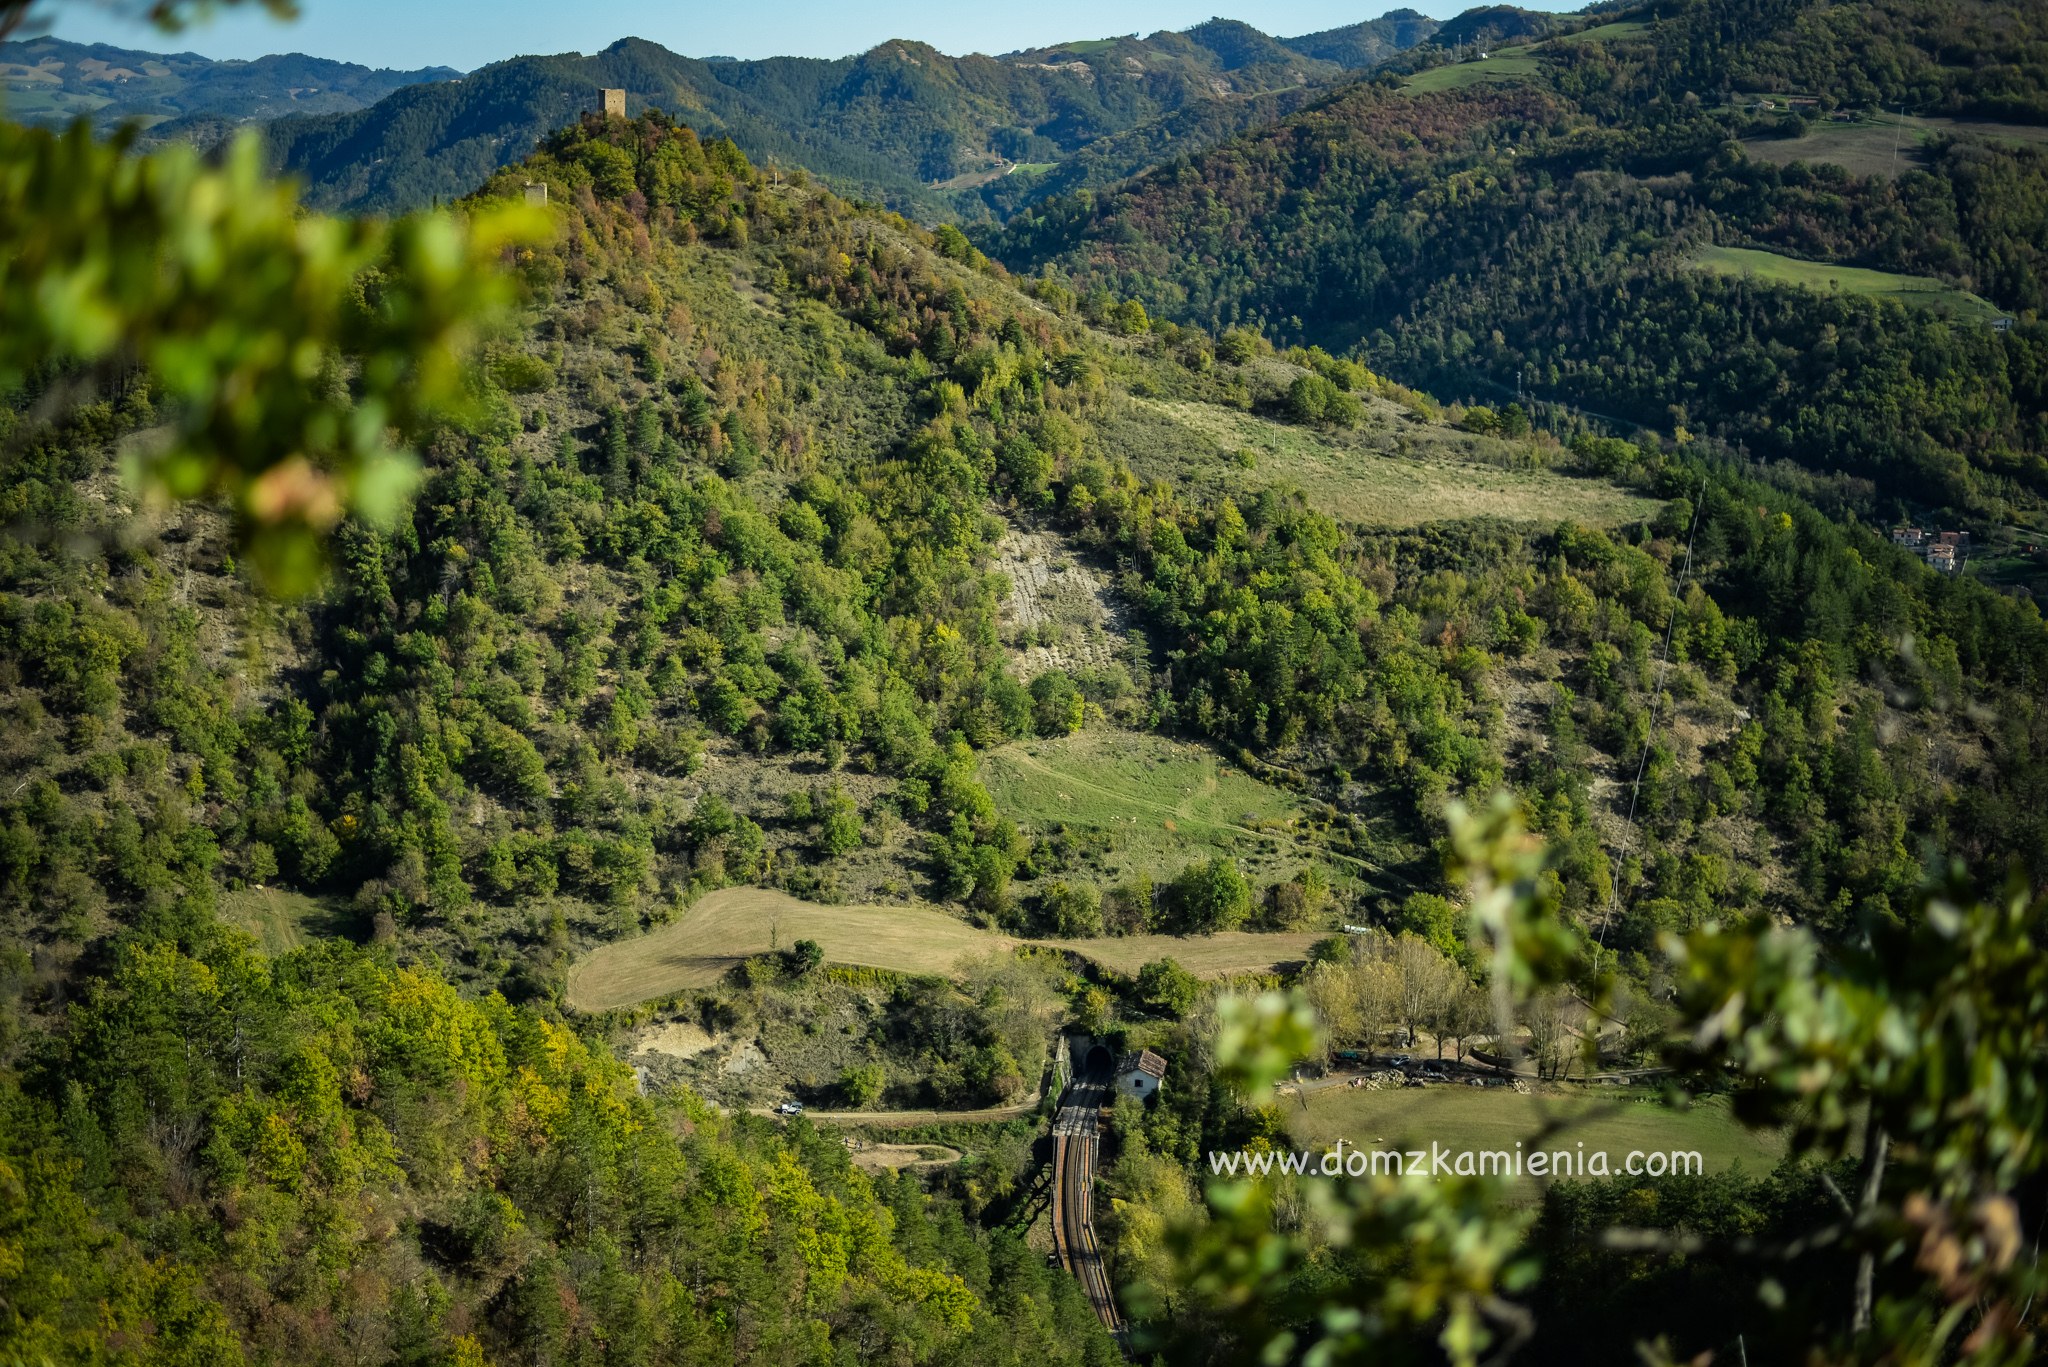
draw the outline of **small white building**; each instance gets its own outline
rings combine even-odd
[[[1126,1053],[1118,1062],[1116,1068],[1116,1088],[1121,1093],[1131,1095],[1141,1100],[1147,1099],[1158,1090],[1166,1069],[1165,1058],[1148,1049]]]

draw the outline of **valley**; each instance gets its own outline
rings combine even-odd
[[[790,56],[746,16],[492,13],[485,64],[458,76],[428,23],[375,32],[390,66],[155,51],[211,7],[163,0],[129,48],[38,35],[65,0],[0,3],[0,1360],[298,1367],[637,1367],[873,1361],[920,1367],[2029,1361],[2048,1329],[2038,1228],[2048,1176],[2048,952],[2048,33],[2014,0],[1733,0],[1383,15],[1289,39],[1271,9],[1174,30],[985,40],[1005,15],[865,34],[850,56]],[[1259,1169],[1262,1158],[1342,1142],[1363,1149],[1683,1151],[1701,1170],[1345,1177]]]

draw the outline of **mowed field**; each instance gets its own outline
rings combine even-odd
[[[1962,120],[1879,114],[1849,122],[1821,121],[1798,138],[1750,138],[1742,141],[1746,154],[1781,166],[1798,161],[1834,163],[1856,176],[1891,175],[1921,163],[1923,144],[1944,133],[1966,134],[2014,145],[2048,146],[2048,128],[1977,120]]]
[[[951,974],[963,961],[1025,943],[1014,937],[976,928],[941,911],[916,907],[832,906],[804,902],[774,889],[728,888],[704,896],[676,922],[644,935],[603,945],[581,958],[569,971],[566,1000],[574,1010],[601,1011],[717,984],[740,960],[806,939],[818,941],[828,963],[865,966],[918,974]],[[1271,969],[1303,960],[1316,935],[1231,933],[1205,937],[1137,936],[1091,940],[1034,942],[1071,950],[1130,975],[1146,962],[1169,956],[1203,977]]]
[[[1133,427],[1149,418],[1213,442],[1212,453],[1193,452],[1184,444],[1156,457],[1130,453],[1133,468],[1185,481],[1214,483],[1243,494],[1273,484],[1295,486],[1332,517],[1366,526],[1405,527],[1431,522],[1484,517],[1549,524],[1568,519],[1595,526],[1615,526],[1651,515],[1657,505],[1606,482],[1507,466],[1516,449],[1511,443],[1442,426],[1416,422],[1394,403],[1368,400],[1366,420],[1355,430],[1326,432],[1267,421],[1233,409],[1208,404],[1140,400]],[[1240,451],[1251,451],[1255,463],[1247,470],[1226,457]],[[1153,445],[1140,433],[1122,449],[1140,452]]]
[[[340,909],[304,894],[269,888],[249,888],[220,894],[219,904],[221,919],[250,935],[264,954],[274,957],[290,952],[318,938],[347,934],[350,917]]]
[[[1651,30],[1650,24],[1642,21],[1618,21],[1592,27],[1549,39],[1538,46],[1631,39],[1646,36]]]
[[[1312,861],[1341,876],[1349,862],[1330,853],[1300,827],[1304,806],[1293,794],[1249,776],[1208,748],[1148,733],[1088,730],[1066,738],[1018,742],[986,753],[978,775],[1001,812],[1027,830],[1067,829],[1105,834],[1110,848],[1097,873],[1111,881],[1143,873],[1160,880],[1174,876],[1193,861],[1230,853],[1254,882],[1281,880]]]
[[[1409,76],[1402,84],[1402,91],[1410,93],[1424,93],[1460,89],[1480,84],[1524,79],[1536,75],[1542,68],[1527,48],[1509,48],[1480,59],[1441,65]]]
[[[1965,321],[1988,324],[2002,312],[1985,299],[1934,279],[1822,262],[1807,261],[1757,249],[1710,246],[1692,258],[1696,267],[1717,273],[1750,276],[1766,282],[1832,293],[1846,293],[1893,299],[1905,305],[1937,309]]]
[[[1599,1095],[1523,1095],[1510,1089],[1443,1085],[1375,1091],[1338,1086],[1311,1092],[1304,1097],[1281,1097],[1290,1133],[1303,1147],[1319,1154],[1342,1138],[1348,1147],[1428,1151],[1432,1142],[1453,1150],[1512,1151],[1517,1140],[1528,1142],[1548,1125],[1564,1123],[1539,1145],[1543,1150],[1606,1151],[1611,1173],[1620,1176],[1622,1162],[1630,1152],[1698,1152],[1708,1172],[1722,1172],[1738,1163],[1751,1175],[1770,1171],[1785,1153],[1782,1136],[1748,1131],[1738,1124],[1724,1099],[1705,1098],[1686,1111],[1674,1109],[1653,1100],[1616,1100]],[[1547,1179],[1523,1178],[1517,1185],[1522,1195],[1533,1197]]]

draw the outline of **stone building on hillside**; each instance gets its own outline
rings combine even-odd
[[[1118,1062],[1116,1068],[1116,1085],[1118,1092],[1134,1096],[1141,1100],[1147,1099],[1158,1090],[1166,1070],[1166,1062],[1163,1057],[1148,1049],[1126,1053]]]

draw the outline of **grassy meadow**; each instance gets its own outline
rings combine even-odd
[[[1268,421],[1232,408],[1203,403],[1137,400],[1118,419],[1120,446],[1140,474],[1194,483],[1215,483],[1239,497],[1271,484],[1296,487],[1333,518],[1366,526],[1404,528],[1430,522],[1486,517],[1549,525],[1568,518],[1590,525],[1611,526],[1637,520],[1655,511],[1655,504],[1608,483],[1512,464],[1526,458],[1526,446],[1415,419],[1394,402],[1370,399],[1363,424],[1352,430],[1323,430]],[[1252,455],[1250,467],[1227,457],[1243,451]]]
[[[2048,128],[1991,121],[1882,114],[1864,115],[1848,122],[1822,120],[1796,138],[1755,137],[1742,140],[1746,154],[1782,166],[1798,161],[1832,163],[1860,177],[1893,175],[1924,163],[1924,145],[1938,137],[1949,134],[1979,137],[2010,146],[2048,146]]]
[[[1541,63],[1524,47],[1504,49],[1485,58],[1441,65],[1411,75],[1403,82],[1402,89],[1409,93],[1429,93],[1461,89],[1480,84],[1524,79],[1537,75],[1541,70]]]
[[[819,942],[827,962],[918,974],[949,975],[966,959],[1012,949],[1025,941],[973,926],[945,912],[929,907],[842,906],[807,903],[773,889],[729,888],[704,896],[675,922],[648,933],[601,946],[571,965],[566,1002],[577,1011],[601,1011],[715,985],[742,959],[809,939]],[[1237,932],[1204,937],[1150,935],[1036,943],[1067,949],[1130,975],[1146,962],[1171,956],[1200,976],[1266,971],[1302,960],[1318,935],[1303,933],[1260,934]]]
[[[273,957],[288,953],[322,937],[348,934],[348,915],[335,907],[309,895],[273,888],[249,888],[221,893],[218,900],[222,920],[252,936],[262,953]]]
[[[1336,878],[1367,871],[1364,864],[1327,850],[1309,825],[1307,805],[1291,793],[1249,775],[1209,748],[1145,733],[1093,729],[1065,738],[1022,741],[986,753],[979,775],[1001,812],[1027,830],[1065,829],[1106,836],[1108,847],[1093,874],[1108,882],[1144,873],[1162,881],[1196,860],[1229,853],[1255,884],[1285,879],[1307,863],[1317,863]]]
[[[1845,293],[1892,299],[1906,305],[1936,309],[1966,321],[1986,324],[2002,315],[1998,308],[1980,297],[1934,279],[1829,263],[1807,261],[1757,249],[1715,246],[1703,249],[1694,256],[1693,264],[1700,269],[1722,274],[1751,276],[1766,282],[1830,293]]]
[[[1595,26],[1546,40],[1547,45],[1629,39],[1645,36],[1650,32],[1651,24],[1643,21],[1618,21]]]

